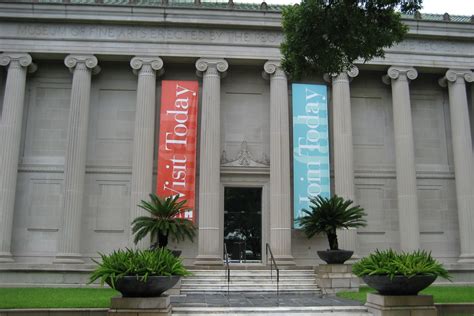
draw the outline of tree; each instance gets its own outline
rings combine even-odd
[[[358,205],[354,206],[352,200],[345,200],[344,198],[334,195],[333,197],[327,198],[320,196],[316,196],[310,197],[310,210],[302,209],[304,216],[298,219],[302,229],[308,239],[319,233],[325,233],[327,237],[329,244],[331,250],[339,250],[338,246],[337,229],[362,227],[366,226],[365,213],[363,208]]]
[[[150,202],[142,200],[138,206],[148,212],[151,216],[140,216],[134,219],[132,223],[132,231],[135,244],[149,234],[157,238],[157,243],[151,246],[154,248],[165,248],[168,244],[168,238],[171,237],[179,241],[185,240],[187,238],[192,241],[195,235],[196,228],[191,220],[183,218],[178,218],[178,216],[186,211],[186,200],[178,201],[179,195],[165,197],[161,197],[154,194],[149,194]]]
[[[298,79],[305,75],[332,73],[339,73],[352,67],[355,60],[360,59],[367,61],[375,57],[383,57],[385,48],[402,41],[409,28],[401,22],[401,13],[409,14],[415,12],[421,8],[422,0],[302,0],[301,4],[287,7],[283,11],[283,29],[285,38],[281,46],[283,57],[282,67],[290,74],[291,79]]]

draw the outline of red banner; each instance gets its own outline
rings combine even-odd
[[[164,80],[162,84],[158,160],[157,195],[161,196],[180,195],[180,200],[187,200],[186,206],[189,210],[181,214],[179,218],[188,218],[194,222],[195,198],[196,150],[197,133],[198,81],[172,81]]]

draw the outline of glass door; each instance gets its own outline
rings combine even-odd
[[[230,259],[231,263],[244,263],[261,262],[262,258],[262,188],[254,187],[226,187],[224,191],[224,239]]]

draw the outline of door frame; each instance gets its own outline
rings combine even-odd
[[[220,252],[223,255],[224,247],[224,192],[225,187],[259,188],[262,188],[261,213],[262,218],[261,225],[261,236],[262,262],[259,264],[265,265],[266,261],[265,245],[269,240],[269,227],[270,223],[269,212],[269,177],[259,177],[237,176],[227,177],[221,176],[220,199],[220,226],[221,236],[219,244]],[[251,265],[255,265],[257,263],[247,263]],[[244,266],[246,263],[237,263]]]

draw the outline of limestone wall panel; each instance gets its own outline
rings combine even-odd
[[[130,172],[118,173],[111,171],[101,171],[103,172],[86,173],[86,190],[84,196],[84,205],[85,207],[82,220],[81,245],[82,254],[86,257],[98,257],[98,252],[106,253],[115,249],[127,247],[129,220],[128,213],[130,201],[130,186],[131,176]]]
[[[456,204],[456,196],[454,178],[444,179],[438,179],[434,177],[431,179],[418,179],[418,185],[417,190],[419,205],[420,219],[420,240],[422,248],[431,251],[434,256],[446,262],[454,261],[459,254],[459,231],[458,218]]]
[[[27,83],[26,122],[22,163],[57,164],[64,164],[64,158],[66,145],[68,116],[70,104],[71,84],[71,76],[67,68],[61,63],[40,62],[38,65],[38,73],[34,76]]]
[[[450,137],[450,130],[449,105],[447,92],[438,85],[437,81],[438,77],[434,75],[423,74],[418,78],[410,83],[411,100],[412,108],[416,165],[417,163],[417,170],[442,171],[452,171],[453,166],[452,151]]]
[[[63,191],[63,174],[58,172],[24,172],[20,171],[18,178],[15,206],[12,242],[12,252],[18,262],[50,263],[56,252],[57,237],[59,226],[59,217],[61,210]]]
[[[221,95],[221,131],[222,135],[221,140],[221,150],[225,150],[227,159],[234,160],[241,149],[242,142],[246,141],[254,160],[264,160],[269,157],[270,151],[269,145],[270,141],[270,125],[269,86],[268,82],[263,79],[261,75],[262,70],[257,67],[249,68],[245,67],[230,68],[226,77],[222,80]]]
[[[92,79],[91,105],[89,119],[89,127],[87,151],[87,165],[124,166],[131,166],[136,96],[136,85],[137,78],[134,76],[128,63],[101,63],[102,70],[100,74]]]
[[[390,88],[381,82],[382,73],[374,72],[364,72],[351,83],[352,126],[353,130],[354,160],[355,170],[360,169],[395,169],[395,162],[392,109],[391,100]]]

